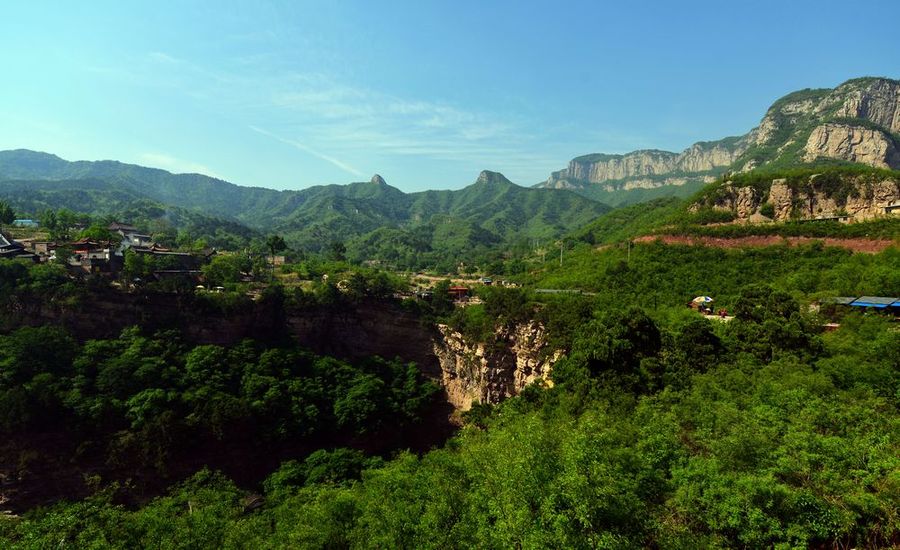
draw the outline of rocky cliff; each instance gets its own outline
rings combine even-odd
[[[778,100],[770,107],[758,126],[743,136],[711,142],[699,142],[679,153],[655,150],[643,150],[621,155],[593,154],[574,158],[565,169],[553,172],[541,187],[601,190],[607,192],[683,185],[688,182],[714,180],[713,176],[732,170],[748,171],[761,166],[772,165],[782,167],[811,162],[824,158],[861,163],[876,167],[900,169],[900,81],[884,78],[860,78],[848,81],[833,89],[808,89],[792,93]]]
[[[525,387],[539,378],[549,383],[553,364],[560,358],[562,351],[550,351],[547,346],[546,331],[539,324],[531,322],[497,330],[493,345],[467,342],[463,335],[444,325],[439,325],[441,337],[434,342],[434,353],[440,364],[442,383],[446,391],[448,400],[457,410],[467,411],[475,403],[495,404],[508,397],[516,395]]]
[[[896,133],[900,132],[900,81],[883,78],[860,78],[848,81],[833,89],[809,89],[792,93],[776,101],[769,109],[758,127],[750,131],[746,137],[749,148],[735,163],[735,167],[745,171],[761,166],[773,164],[782,166],[813,161],[823,158],[856,162],[882,168],[900,168]]]
[[[804,161],[811,162],[821,158],[837,159],[882,168],[893,168],[900,167],[900,151],[896,142],[889,133],[873,128],[856,126],[844,123],[826,123],[813,128],[804,148]]]
[[[900,205],[900,179],[887,177],[867,176],[846,176],[841,179],[826,175],[813,175],[801,180],[782,178],[773,179],[767,186],[740,186],[728,181],[707,198],[705,203],[699,203],[693,206],[694,210],[707,206],[719,210],[731,212],[738,222],[783,221],[794,219],[815,219],[841,217],[849,221],[860,221],[885,216],[894,216],[890,207]]]
[[[712,178],[711,174],[731,165],[744,149],[743,142],[731,138],[715,142],[697,143],[679,153],[657,150],[643,150],[621,155],[597,154],[574,158],[566,169],[555,172],[540,186],[554,188],[578,188],[588,184],[599,184],[611,191],[618,189],[652,188],[668,185],[681,185],[694,178]]]
[[[444,385],[448,402],[456,409],[467,410],[473,402],[494,403],[517,394],[536,378],[547,379],[559,353],[548,353],[545,329],[534,322],[498,330],[493,345],[466,342],[462,335],[444,326],[434,326],[392,302],[374,301],[329,306],[287,307],[276,300],[252,302],[231,312],[206,308],[191,295],[123,293],[109,289],[87,293],[75,302],[49,303],[38,299],[12,302],[0,316],[0,334],[27,325],[37,326],[51,324],[63,326],[79,340],[117,337],[125,327],[139,325],[148,332],[177,329],[187,341],[197,344],[231,345],[246,338],[275,343],[288,338],[317,353],[352,360],[376,355],[415,362],[424,373]]]

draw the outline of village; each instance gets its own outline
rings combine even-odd
[[[151,272],[156,279],[175,276],[182,276],[198,279],[201,273],[200,267],[218,252],[214,249],[206,249],[196,253],[171,250],[156,243],[151,236],[143,233],[137,227],[124,223],[114,222],[105,227],[107,238],[93,238],[85,236],[72,240],[63,239],[51,240],[47,238],[47,233],[38,231],[39,225],[29,218],[13,221],[12,230],[8,235],[0,231],[0,258],[11,258],[42,263],[54,262],[64,264],[71,275],[76,276],[89,274],[114,276],[125,271],[125,258],[130,253],[159,260],[158,265],[162,267]],[[82,224],[73,226],[72,230],[84,233],[87,227]],[[26,235],[15,239],[11,236],[13,232]]]
[[[63,265],[71,279],[107,279],[113,287],[132,289],[150,284],[163,288],[217,293],[226,292],[226,283],[233,283],[227,288],[255,297],[259,297],[261,287],[276,281],[288,288],[295,287],[307,290],[316,283],[331,284],[342,293],[352,292],[351,273],[321,273],[317,271],[300,275],[292,271],[283,254],[254,254],[248,250],[239,252],[206,247],[189,251],[171,249],[156,242],[153,236],[131,224],[115,221],[103,226],[74,223],[67,232],[78,236],[73,239],[61,238],[51,239],[48,230],[33,219],[17,219],[4,231],[0,231],[0,258],[46,264]],[[398,274],[403,283],[395,286],[391,295],[397,299],[416,299],[431,302],[438,282],[449,281],[449,287],[440,289],[457,308],[483,303],[476,293],[475,288],[492,286],[515,288],[519,284],[506,280],[495,280],[488,276],[451,277],[418,272]],[[239,260],[230,280],[226,281],[209,268],[215,258]],[[96,236],[97,232],[104,234],[105,238]]]

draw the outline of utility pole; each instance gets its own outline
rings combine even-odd
[[[563,245],[564,245],[563,241],[560,241],[560,266],[562,266],[563,262]]]

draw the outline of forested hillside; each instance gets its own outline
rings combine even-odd
[[[114,162],[68,162],[48,154],[19,150],[0,152],[0,196],[24,214],[37,217],[42,210],[64,208],[91,215],[118,216],[146,226],[168,224],[180,230],[196,230],[212,219],[234,236],[234,245],[244,244],[253,234],[278,233],[298,252],[328,252],[336,247],[350,251],[352,259],[378,261],[397,268],[439,267],[444,272],[455,270],[458,263],[485,264],[503,257],[502,245],[507,247],[534,239],[551,239],[570,231],[609,211],[609,207],[564,190],[530,189],[515,185],[499,173],[484,171],[473,184],[458,190],[405,193],[389,185],[377,174],[371,181],[339,185],[316,186],[299,191],[275,191],[269,189],[242,187],[197,174],[171,174],[165,171]]]
[[[287,347],[265,348],[248,342],[233,346],[184,346],[174,335],[127,332],[116,340],[76,343],[56,329],[24,329],[0,337],[0,359],[8,375],[0,383],[9,446],[26,422],[34,434],[60,424],[69,426],[80,461],[99,451],[118,467],[170,471],[175,465],[194,464],[199,473],[151,501],[104,473],[95,479],[98,494],[83,501],[61,503],[0,522],[0,534],[10,547],[58,546],[323,547],[647,547],[890,546],[898,543],[900,496],[896,489],[900,443],[898,335],[889,315],[833,311],[842,326],[835,332],[823,332],[826,312],[811,312],[806,305],[821,295],[900,295],[900,257],[894,247],[874,256],[818,246],[734,250],[637,244],[598,250],[585,244],[532,267],[524,289],[484,288],[482,304],[459,309],[421,308],[473,338],[491,338],[496,325],[535,318],[548,328],[553,346],[566,351],[552,370],[552,388],[539,382],[498,406],[477,405],[463,415],[463,430],[439,449],[420,454],[402,452],[404,443],[374,454],[366,433],[408,433],[394,423],[415,422],[434,390],[406,365],[375,360],[351,366]],[[207,443],[237,450],[248,433],[261,453],[289,443],[285,462],[260,483],[214,472],[216,461],[195,453]],[[708,293],[735,318],[729,322],[710,321],[683,307],[685,300]],[[23,291],[53,299],[54,279],[37,270],[6,290],[6,297]],[[542,294],[532,288],[578,288],[592,294]],[[231,473],[238,466],[220,460],[218,468]],[[26,476],[30,459],[17,471]],[[36,356],[35,339],[45,344]]]

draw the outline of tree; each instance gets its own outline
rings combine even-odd
[[[130,248],[125,250],[124,255],[124,260],[123,275],[127,281],[132,281],[136,278],[144,278],[149,276],[153,272],[154,268],[152,257],[142,254],[137,253]]]
[[[242,272],[249,272],[252,268],[252,263],[246,256],[238,255],[216,255],[209,264],[203,266],[202,271],[207,282],[212,286],[219,286],[228,283],[235,283],[240,282]]]
[[[329,246],[329,259],[336,261],[345,261],[347,249],[344,243],[340,241],[332,241]]]
[[[8,225],[12,224],[15,219],[15,213],[11,207],[8,203],[4,201],[0,201],[0,229],[4,225]]]
[[[276,235],[271,235],[266,240],[266,245],[269,250],[271,256],[274,257],[276,253],[286,250],[287,246],[282,236]]]
[[[278,235],[271,235],[266,240],[266,245],[270,254],[269,262],[271,270],[271,278],[274,279],[275,259],[276,253],[286,250],[287,246],[283,238]]]
[[[56,231],[58,224],[57,214],[55,210],[50,209],[46,209],[39,214],[39,224],[43,227],[52,232]]]
[[[799,307],[796,301],[788,294],[764,284],[751,284],[742,288],[734,309],[734,316],[741,320],[759,323],[771,318],[782,320],[790,318],[792,314],[799,311]]]
[[[591,372],[595,375],[608,370],[629,373],[637,371],[642,359],[656,357],[660,351],[662,344],[662,336],[655,322],[640,308],[633,307],[626,310],[613,311],[600,320],[591,321],[580,330],[573,344],[573,357],[584,361]]]
[[[79,238],[85,238],[99,242],[116,242],[119,240],[117,236],[105,226],[98,224],[92,224],[91,226],[85,229],[79,234]]]

